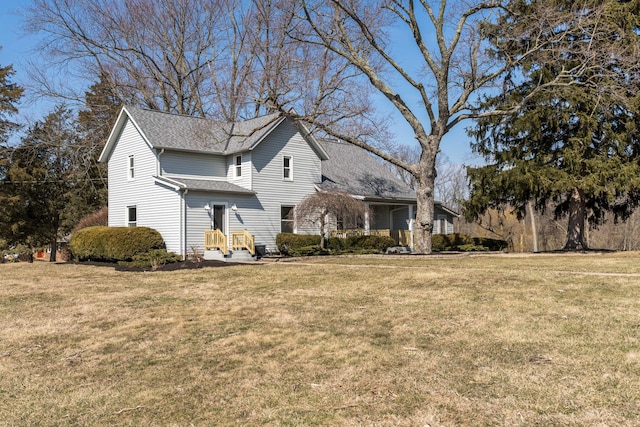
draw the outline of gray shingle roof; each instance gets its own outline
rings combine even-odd
[[[343,191],[353,195],[361,196],[370,199],[383,199],[407,201],[416,201],[415,192],[363,149],[351,144],[324,140],[319,142],[329,155],[329,160],[322,161],[322,168],[323,182],[319,185],[319,189]]]
[[[225,181],[198,179],[188,179],[180,177],[171,177],[159,176],[154,179],[173,185],[177,185],[184,189],[199,191],[206,191],[226,193],[249,194],[255,194],[255,192],[253,191]]]
[[[126,109],[132,119],[139,127],[154,148],[164,149],[170,149],[221,154],[229,154],[252,149],[283,117],[276,113],[237,123],[225,123],[212,120],[166,113],[127,106]]]

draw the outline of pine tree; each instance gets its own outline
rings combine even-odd
[[[4,144],[11,132],[18,128],[19,125],[9,119],[9,116],[18,112],[16,105],[22,96],[24,89],[11,81],[10,79],[15,73],[11,65],[4,67],[0,67],[0,144]]]
[[[539,51],[520,69],[522,76],[510,75],[505,80],[505,90],[498,95],[486,99],[482,107],[508,109],[510,105],[521,102],[531,86],[550,81],[559,74],[580,68],[586,55],[603,52],[599,67],[592,70],[580,70],[584,75],[573,84],[539,92],[514,114],[503,118],[484,118],[468,133],[475,138],[474,150],[490,162],[486,166],[467,169],[472,189],[466,209],[468,219],[476,218],[488,208],[513,207],[522,218],[529,200],[534,200],[536,209],[543,211],[550,201],[555,208],[555,216],[568,218],[566,249],[587,249],[585,222],[597,226],[603,222],[606,212],[612,211],[617,219],[626,219],[640,202],[640,154],[638,78],[637,63],[638,28],[640,7],[637,2],[609,0],[579,2],[565,1],[543,2],[549,13],[570,13],[566,26],[582,25],[583,36],[564,39],[563,45],[553,45]],[[511,55],[527,48],[526,32],[523,37],[502,45]],[[517,1],[516,5],[532,12],[543,3]],[[512,24],[512,28],[526,25],[525,21]],[[559,32],[565,28],[555,28]]]
[[[22,244],[34,249],[49,246],[51,250],[51,261],[56,261],[57,240],[68,232],[76,221],[71,219],[76,215],[77,206],[74,199],[80,187],[76,175],[79,140],[75,117],[72,111],[60,104],[42,121],[38,122],[29,128],[19,144],[12,148],[7,168],[2,199],[0,234],[12,245]]]
[[[15,74],[13,67],[10,65],[4,67],[0,67],[0,249],[3,249],[8,243],[2,231],[5,221],[3,214],[8,205],[11,201],[6,192],[5,178],[9,165],[11,149],[6,145],[12,133],[19,128],[19,125],[10,119],[10,116],[18,113],[18,109],[16,105],[19,101],[24,90],[15,83],[11,81],[11,77]]]

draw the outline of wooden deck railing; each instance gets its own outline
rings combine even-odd
[[[252,256],[255,255],[255,240],[254,236],[247,232],[247,229],[242,231],[235,231],[231,233],[232,250],[241,249],[246,249]]]
[[[205,250],[213,249],[217,249],[221,251],[225,256],[228,253],[227,238],[220,230],[205,230]]]

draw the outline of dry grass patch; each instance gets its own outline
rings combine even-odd
[[[169,272],[125,273],[106,268],[72,265],[18,264],[0,265],[0,419],[9,425],[465,425],[636,425],[640,414],[640,280],[637,254],[451,257],[365,257],[312,259],[301,262]]]

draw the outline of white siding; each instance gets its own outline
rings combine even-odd
[[[314,184],[321,182],[321,161],[315,152],[300,134],[295,126],[285,121],[269,135],[268,139],[262,142],[252,153],[252,189],[257,192],[259,200],[259,209],[251,209],[244,212],[239,209],[245,228],[255,235],[257,244],[263,244],[270,248],[275,248],[275,237],[281,231],[280,216],[280,206],[295,206],[306,196],[315,192]],[[283,180],[283,156],[291,156],[293,180]],[[317,232],[315,229],[298,224],[297,232]]]
[[[166,187],[155,184],[153,177],[156,173],[156,156],[154,150],[148,146],[130,120],[126,121],[108,162],[108,170],[109,226],[127,226],[127,206],[137,206],[137,225],[150,227],[159,231],[162,235],[167,246],[167,250],[183,254],[180,242],[180,195],[173,190]],[[135,176],[133,180],[128,179],[128,157],[134,155],[135,169]]]
[[[162,175],[171,176],[176,176],[195,179],[217,179],[224,180],[226,176],[226,169],[225,158],[221,156],[202,154],[204,153],[191,153],[171,151],[166,151],[160,155],[160,162],[162,171]]]
[[[185,197],[186,204],[187,226],[186,232],[187,246],[187,252],[191,253],[193,248],[197,248],[201,253],[204,249],[204,232],[210,229],[211,225],[211,218],[208,212],[204,208],[204,204],[226,205],[227,207],[225,214],[225,227],[227,236],[229,239],[232,231],[241,231],[245,229],[254,235],[256,224],[247,224],[246,218],[260,217],[261,208],[258,199],[254,196],[233,195],[227,194],[199,192],[189,192]],[[237,206],[237,211],[233,212],[230,207],[234,204]]]
[[[226,177],[227,181],[234,184],[247,189],[252,190],[252,175],[253,171],[252,164],[252,152],[245,152],[241,153],[237,153],[226,157]],[[235,160],[237,155],[242,155],[242,174],[240,177],[236,177],[235,170]]]

